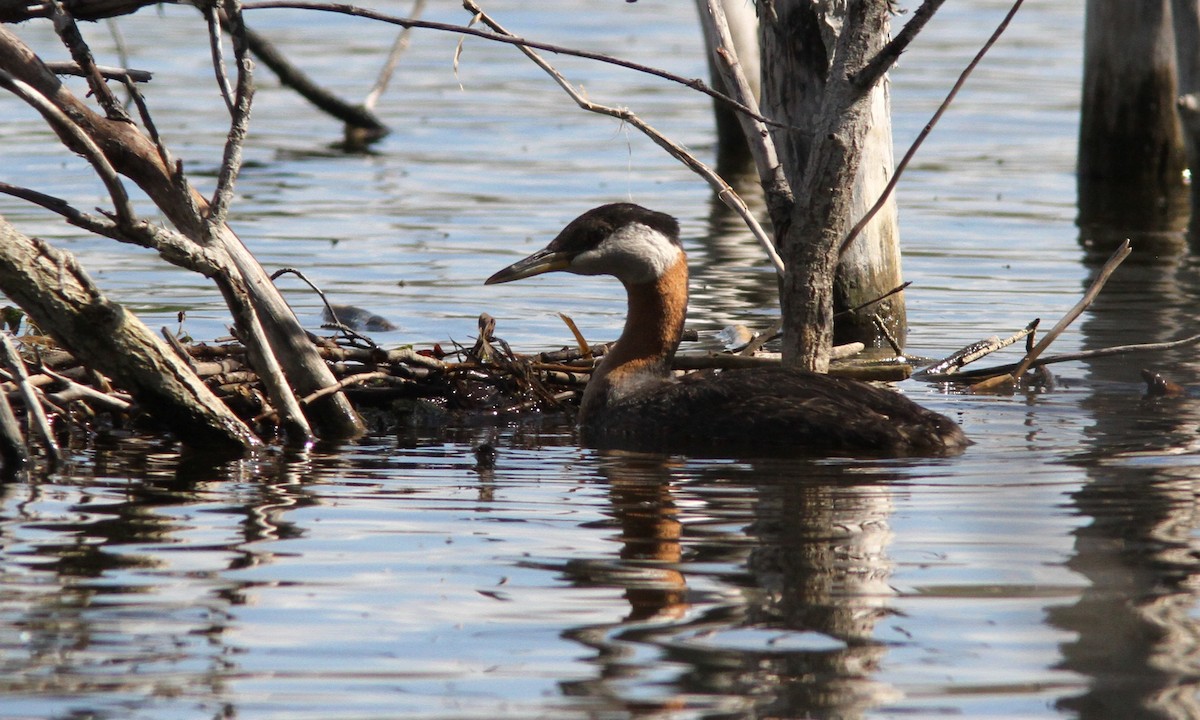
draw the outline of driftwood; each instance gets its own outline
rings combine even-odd
[[[88,366],[106,375],[137,398],[141,407],[188,444],[238,451],[260,444],[254,434],[148,329],[137,318],[103,296],[75,262],[73,257],[22,235],[0,219],[0,282],[8,296],[23,308],[44,332],[77,357],[88,358]]]

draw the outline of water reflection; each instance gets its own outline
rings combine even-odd
[[[1087,362],[1089,383],[1096,389],[1084,404],[1096,421],[1086,432],[1079,462],[1086,470],[1088,481],[1070,496],[1075,510],[1090,520],[1075,531],[1074,555],[1067,564],[1091,583],[1074,604],[1050,610],[1050,623],[1078,634],[1076,639],[1063,645],[1061,666],[1091,678],[1086,693],[1061,700],[1058,706],[1086,718],[1142,717],[1153,718],[1200,717],[1200,562],[1196,537],[1200,527],[1200,464],[1196,459],[1196,433],[1200,423],[1200,403],[1191,397],[1138,399],[1135,374],[1140,366],[1160,369],[1179,381],[1195,383],[1198,369],[1192,348],[1150,357],[1134,356]],[[1200,289],[1178,220],[1160,220],[1132,235],[1135,252],[1102,293],[1083,326],[1086,348],[1174,339],[1193,327],[1195,299]],[[1129,233],[1128,224],[1084,230],[1084,238]]]
[[[601,470],[610,492],[612,525],[620,545],[619,560],[600,558],[569,565],[566,576],[577,585],[606,584],[623,588],[630,612],[618,623],[574,628],[567,635],[596,650],[597,676],[563,685],[571,696],[602,697],[637,715],[684,707],[743,711],[753,716],[790,717],[820,716],[857,717],[899,695],[895,689],[872,679],[888,648],[873,639],[877,622],[889,616],[891,564],[885,552],[892,536],[888,521],[892,506],[888,472],[864,477],[848,465],[813,463],[719,463],[695,467],[668,460],[615,454],[606,457]],[[646,697],[649,683],[665,686],[661,697]]]

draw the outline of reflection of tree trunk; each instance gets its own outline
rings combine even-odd
[[[1081,225],[1086,227],[1120,219],[1124,227],[1145,228],[1179,212],[1178,204],[1188,199],[1181,193],[1186,162],[1183,134],[1176,109],[1176,48],[1169,0],[1145,0],[1133,4],[1124,0],[1087,0],[1083,93],[1078,162]]]
[[[1153,405],[1153,411],[1128,412],[1138,401],[1136,367],[1127,360],[1099,359],[1088,362],[1088,383],[1099,391],[1082,403],[1096,421],[1088,429],[1080,461],[1087,471],[1087,483],[1071,496],[1076,511],[1089,521],[1075,531],[1074,553],[1067,565],[1090,583],[1075,603],[1049,610],[1050,623],[1077,636],[1062,646],[1062,667],[1090,678],[1087,691],[1060,704],[1083,718],[1200,718],[1200,687],[1194,670],[1200,665],[1200,570],[1193,550],[1200,519],[1196,499],[1200,492],[1194,469],[1183,463],[1142,464],[1112,457],[1123,449],[1168,459],[1175,443],[1192,444],[1200,417],[1196,401],[1184,397]],[[1172,254],[1159,257],[1157,262],[1126,262],[1097,299],[1084,322],[1085,348],[1175,338],[1194,323],[1192,298],[1198,292],[1193,275],[1180,271],[1187,257],[1178,245]],[[1147,360],[1171,363],[1176,372],[1196,377],[1197,366],[1187,367],[1187,352]],[[1130,387],[1126,398],[1106,396],[1099,388]],[[1099,231],[1114,234],[1120,229],[1108,226]],[[1135,247],[1146,238],[1134,235]]]
[[[851,188],[846,215],[852,225],[880,196],[894,169],[887,78],[845,114],[848,132],[838,138],[828,123],[842,124],[828,117],[838,105],[829,96],[838,91],[829,76],[846,68],[835,68],[833,52],[844,10],[835,11],[829,4],[791,1],[772,3],[770,12],[763,12],[761,33],[763,53],[763,112],[769,117],[803,129],[803,133],[774,127],[772,134],[782,165],[801,207],[810,204],[819,197],[804,198],[802,192],[821,197],[841,194],[825,186],[832,177],[823,175],[812,161],[832,154],[828,145],[846,143],[845,156],[851,163],[844,184],[833,186],[834,190]],[[891,199],[867,226],[841,259],[829,258],[836,266],[832,312],[838,312],[876,299],[901,284],[899,241],[895,203]],[[847,316],[839,320],[833,335],[837,342],[863,341],[871,346],[879,335],[869,316]],[[830,226],[826,217],[812,223],[798,222],[780,248],[783,253],[790,243],[818,245],[816,234],[820,228],[837,235],[837,246],[850,227]],[[906,324],[902,295],[898,294],[872,308],[896,338],[904,338]],[[870,22],[878,22],[877,35],[867,40],[864,56],[882,46],[888,34],[887,10],[879,3]],[[788,252],[784,257],[792,273],[797,262],[807,262]],[[803,217],[804,208],[798,208],[797,218]],[[789,307],[785,289],[784,308]]]

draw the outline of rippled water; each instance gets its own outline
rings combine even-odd
[[[1000,397],[956,396],[910,381],[906,393],[959,421],[977,443],[958,459],[743,462],[626,456],[581,450],[561,417],[514,425],[403,429],[297,456],[278,452],[217,468],[163,445],[100,437],[59,471],[0,486],[0,718],[242,718],[997,717],[1181,718],[1199,716],[1196,399],[1144,399],[1137,370],[1149,366],[1185,383],[1199,380],[1192,350],[1058,365],[1055,389]],[[455,70],[456,38],[419,32],[381,109],[394,133],[365,155],[332,151],[341,129],[265,78],[232,222],[267,267],[297,266],[335,298],[388,315],[400,328],[376,338],[391,344],[471,339],[483,310],[516,348],[533,350],[571,342],[555,311],[569,312],[591,339],[617,334],[625,305],[610,281],[551,276],[513,286],[482,288],[483,277],[546,242],[568,218],[597,203],[628,198],[680,216],[694,273],[689,323],[706,337],[729,322],[761,324],[775,312],[774,277],[753,242],[714,211],[708,188],[627,127],[581,112],[510,48],[469,41]],[[909,170],[900,195],[912,352],[937,357],[984,336],[1055,319],[1076,301],[1105,252],[1087,250],[1076,225],[1074,170],[1082,10],[1069,3],[1029,3]],[[211,186],[224,131],[203,35],[184,7],[121,20],[133,66],[157,72],[147,94],[161,130],[202,186]],[[571,3],[544,10],[501,1],[488,8],[516,32],[645,61],[690,77],[706,74],[691,3]],[[1169,242],[1135,254],[1055,352],[1190,335],[1200,280],[1191,253]],[[215,291],[200,279],[164,268],[151,254],[80,235],[36,211],[0,197],[0,212],[20,227],[75,252],[104,288],[159,326],[187,309],[186,329],[200,339],[222,334],[226,316]],[[905,147],[1006,8],[1002,1],[948,2],[893,76],[896,144]],[[253,22],[349,98],[363,97],[392,31],[349,18],[262,11]],[[596,100],[628,106],[705,157],[713,155],[709,101],[658,80],[562,57],[553,60]],[[10,98],[0,100],[0,175],[91,206],[104,202],[102,188],[46,135],[32,113]],[[315,328],[321,303],[296,281],[284,281],[297,312]],[[86,26],[98,55],[113,58],[104,25]],[[465,21],[455,4],[433,3],[430,20]],[[38,47],[52,47],[46,29],[33,23],[18,30]],[[488,442],[498,450],[494,468],[478,465],[473,449]]]

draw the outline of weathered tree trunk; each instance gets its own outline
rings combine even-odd
[[[1170,0],[1088,0],[1086,11],[1084,73],[1078,164],[1080,224],[1084,226],[1115,219],[1132,229],[1152,229],[1179,212],[1179,203],[1186,200],[1183,173],[1187,166],[1184,137],[1176,108],[1177,88],[1175,35]],[[1185,50],[1194,55],[1197,49],[1193,45]]]
[[[805,131],[772,131],[780,159],[795,195],[795,205],[788,219],[774,218],[780,253],[787,267],[781,290],[784,324],[784,362],[813,370],[826,371],[834,335],[832,315],[836,311],[877,298],[901,283],[894,205],[870,223],[839,265],[838,248],[854,222],[879,197],[892,168],[890,125],[871,125],[887,118],[887,85],[880,84],[863,94],[851,78],[886,43],[889,26],[887,1],[866,0],[845,4],[779,0],[763,7],[760,18],[763,53],[763,105],[768,116]],[[902,298],[896,296],[874,308],[900,338],[905,324]],[[875,340],[877,333],[868,320],[865,324],[852,323],[839,337]],[[835,273],[839,276],[835,295],[829,292]]]
[[[73,257],[24,236],[0,217],[0,283],[6,295],[20,306],[42,330],[77,357],[87,359],[87,365],[111,378],[116,385],[131,393],[138,403],[189,446],[240,452],[260,444],[256,437],[203,383],[180,358],[132,314],[104,297],[77,265]]]
[[[64,112],[97,143],[115,169],[136,183],[183,234],[201,244],[208,235],[203,225],[206,201],[196,192],[189,199],[174,176],[174,169],[165,167],[154,143],[129,122],[105,118],[94,112],[71,93],[28,47],[6,28],[0,28],[0,68],[32,86]],[[336,383],[292,312],[257,261],[228,226],[222,225],[217,230],[217,238],[240,271],[273,350],[297,393],[306,395]],[[342,393],[334,393],[319,400],[310,408],[309,417],[322,437],[349,437],[361,434],[365,427]],[[79,152],[70,136],[60,136],[66,145]]]

